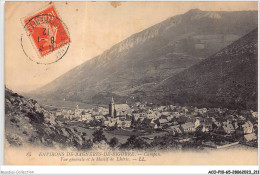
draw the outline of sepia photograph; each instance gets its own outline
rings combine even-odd
[[[47,1],[43,2],[7,1],[5,5],[5,75],[4,103],[5,107],[4,118],[4,160],[6,165],[258,165],[258,1],[157,1],[138,2],[118,1],[96,2]],[[259,171],[250,173],[259,174]]]

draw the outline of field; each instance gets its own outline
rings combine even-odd
[[[118,135],[111,133],[107,131],[104,131],[104,134],[108,141],[109,141],[114,137],[115,137],[119,140],[119,144],[120,142],[121,144],[126,142],[129,137],[128,135]],[[91,139],[93,139],[93,135],[92,134],[94,133],[95,129],[90,129],[81,127],[77,127],[77,129],[79,132],[83,132],[86,133],[87,137]]]
[[[119,141],[121,144],[126,142],[128,138],[132,135],[140,136],[144,138],[147,138],[151,140],[156,136],[161,136],[166,134],[168,132],[162,131],[151,131],[150,129],[144,130],[138,130],[130,128],[128,129],[119,129],[111,131],[105,130],[103,130],[104,134],[109,142],[113,137],[116,137]],[[92,139],[93,137],[92,135],[96,129],[94,128],[90,128],[84,127],[84,125],[80,122],[71,122],[66,124],[71,126],[69,127],[75,128],[78,132],[85,133],[88,138]]]
[[[52,111],[54,111],[58,109],[72,109],[72,110],[76,108],[77,104],[78,105],[80,109],[87,109],[92,108],[96,106],[95,104],[89,104],[78,102],[69,101],[57,100],[40,99],[37,99],[37,100],[41,106],[42,106],[46,109]],[[101,106],[100,104],[99,106]]]

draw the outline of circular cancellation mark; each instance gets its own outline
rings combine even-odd
[[[24,53],[30,60],[38,64],[45,64],[45,65],[54,63],[62,59],[67,52],[69,48],[70,44],[69,32],[67,27],[63,21],[55,15],[47,14],[41,14],[24,20],[25,25],[24,26],[24,32],[21,36],[21,46]]]

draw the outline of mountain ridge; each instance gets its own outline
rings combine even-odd
[[[257,26],[257,11],[227,12],[213,12],[221,16],[221,18],[211,18],[215,16],[208,11],[192,10],[187,13],[168,18],[160,23],[133,35],[113,46],[102,54],[91,59],[62,75],[50,83],[36,90],[28,95],[38,98],[53,98],[64,99],[70,101],[78,101],[86,103],[93,103],[93,98],[100,93],[108,93],[121,96],[127,96],[140,86],[147,86],[156,84],[188,68],[221,49],[244,34],[248,33],[253,28]],[[196,15],[192,14],[195,13],[203,18],[190,19]]]
[[[212,103],[216,106],[235,108],[240,108],[244,109],[248,108],[256,110],[257,108],[257,64],[258,30],[257,28],[252,31],[238,40],[208,58],[176,75],[170,78],[161,85],[154,88],[151,92],[153,93],[158,92],[157,96],[161,96],[166,99],[173,98],[169,101],[179,101],[181,96],[190,100],[190,103],[199,103],[204,100],[204,105]]]

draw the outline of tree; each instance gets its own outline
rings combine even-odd
[[[100,129],[101,130],[97,130],[92,134],[94,138],[93,137],[93,141],[94,143],[102,141],[102,140],[107,141],[107,140],[104,134],[103,135],[103,131]]]
[[[83,142],[82,149],[89,149],[93,147],[93,142],[89,139],[87,140],[86,140]]]
[[[100,122],[96,120],[93,120],[89,122],[89,126],[95,127],[100,126],[102,126],[102,122]]]
[[[109,145],[114,148],[119,142],[117,138],[115,137],[114,137],[110,140]]]
[[[129,149],[142,149],[149,148],[150,146],[150,144],[145,141],[141,138],[138,137],[134,135],[132,135],[127,139],[126,143],[125,143],[120,147],[124,149],[126,148]]]
[[[137,136],[135,135],[131,135],[127,140],[126,144],[127,143],[130,144],[134,144],[137,138]]]

